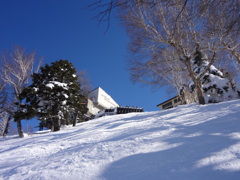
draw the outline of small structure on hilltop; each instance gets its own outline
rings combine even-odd
[[[96,118],[107,115],[122,114],[124,114],[132,112],[142,112],[144,111],[143,108],[133,107],[127,106],[123,107],[118,105],[109,94],[106,93],[102,88],[98,87],[90,92],[88,95],[88,99],[86,105],[88,109],[88,111],[86,115],[86,119],[91,119]]]
[[[158,107],[164,110],[169,109],[175,107],[179,105],[185,104],[186,103],[182,100],[181,99],[179,95],[176,96],[172,98],[157,105],[157,107]]]
[[[104,110],[98,113],[95,117],[96,118],[104,116],[119,114],[125,114],[135,112],[144,112],[143,108],[133,107],[126,106],[124,107],[120,106],[120,107],[113,108]]]
[[[102,88],[98,87],[90,92],[88,96],[88,100],[87,105],[88,111],[87,115],[91,117],[95,116],[95,115],[104,110],[107,109],[119,107],[119,105],[114,101],[112,97],[105,92]]]

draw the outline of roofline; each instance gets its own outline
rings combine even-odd
[[[179,97],[179,95],[178,95],[174,96],[174,97],[163,102],[157,105],[157,107],[167,102],[176,98],[177,97]]]
[[[107,96],[111,98],[111,101],[115,104],[116,104],[116,107],[120,106],[119,105],[112,97],[113,96],[111,96],[104,90],[100,87],[98,87],[89,92],[89,94],[97,90],[102,90]],[[111,102],[111,104],[112,104],[112,103]],[[114,106],[115,106],[115,105],[114,105]]]
[[[89,93],[90,93],[100,88],[101,87],[97,87],[97,88],[92,89],[94,90],[89,91]]]

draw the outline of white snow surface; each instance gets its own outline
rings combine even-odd
[[[47,83],[46,86],[47,87],[51,88],[51,89],[55,87],[55,85],[61,87],[66,90],[68,90],[68,85],[66,83],[62,83],[57,81],[49,81],[48,85]]]
[[[205,105],[200,106],[196,104],[179,106],[173,109],[162,111],[138,113],[132,113],[123,115],[107,116],[79,124],[75,127],[67,127],[58,132],[42,131],[20,139],[15,136],[10,136],[0,139],[0,179],[9,180],[59,180],[115,180],[119,179],[124,180],[211,180],[215,179],[220,180],[239,180],[240,176],[240,100],[236,100],[217,104]]]
[[[54,84],[50,83],[46,84],[46,87],[51,88],[51,89],[54,88]]]

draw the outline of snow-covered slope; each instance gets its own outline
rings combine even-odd
[[[202,106],[196,105],[187,105],[164,111],[139,113],[135,113],[105,117],[79,124],[77,127],[69,127],[57,132],[44,131],[22,139],[10,137],[0,140],[0,179],[23,180],[23,179],[40,180],[66,179],[70,180],[97,180],[101,179],[114,180],[118,179],[125,180],[175,180],[211,180],[215,179],[220,180],[231,180],[240,178],[240,100],[234,101]]]

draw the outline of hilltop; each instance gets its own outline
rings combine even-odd
[[[0,179],[8,180],[37,179],[46,180],[50,179],[93,180],[99,180],[103,179],[112,180],[121,179],[128,180],[172,180],[176,179],[189,180],[216,179],[221,180],[232,179],[230,180],[239,179],[240,175],[240,100],[235,100],[216,104],[212,104],[200,106],[195,104],[189,105],[183,105],[176,108],[164,111],[160,111],[139,113],[133,113],[122,115],[107,116],[103,117],[79,124],[75,127],[65,127],[60,132],[41,131],[22,139],[12,136],[0,139]]]

